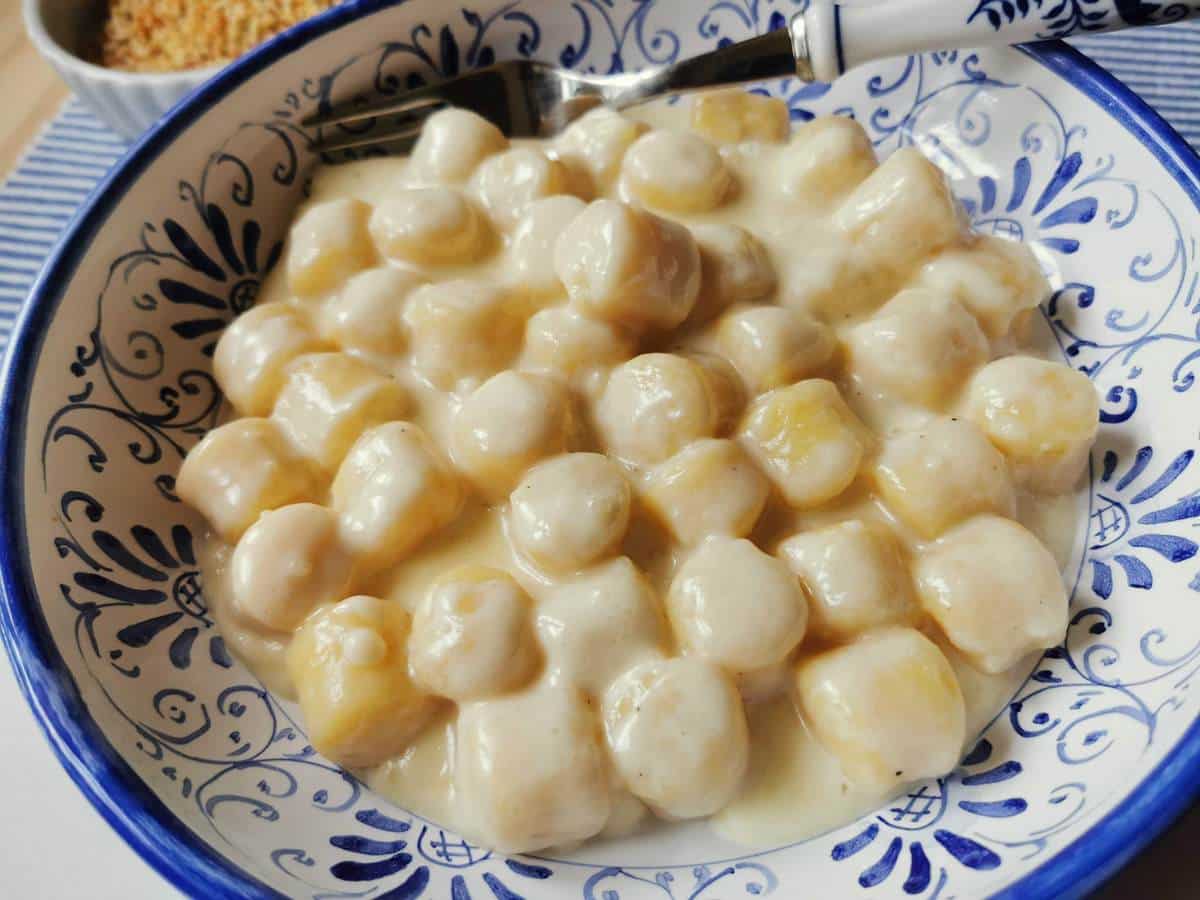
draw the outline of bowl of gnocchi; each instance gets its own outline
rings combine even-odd
[[[585,115],[548,139],[512,139],[472,112],[447,107],[429,118],[409,154],[320,159],[304,118],[336,103],[376,100],[498,59],[524,56],[599,73],[662,64],[781,25],[797,3],[436,4],[356,0],[270,41],[202,88],[132,149],[76,220],[39,281],[6,360],[3,387],[3,635],[20,681],[65,767],[100,811],[149,863],[191,896],[600,898],[1073,896],[1100,884],[1194,798],[1200,767],[1199,700],[1187,689],[1200,661],[1194,381],[1200,358],[1195,269],[1200,160],[1129,91],[1066,46],[929,54],[881,63],[825,86],[787,80]]]

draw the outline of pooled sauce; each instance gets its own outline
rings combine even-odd
[[[674,282],[655,300],[634,304],[618,314],[609,309],[591,310],[600,321],[627,317],[610,334],[588,333],[587,340],[612,344],[596,352],[598,361],[561,371],[531,355],[528,336],[524,353],[515,353],[506,366],[520,372],[551,372],[568,385],[576,412],[564,428],[572,455],[607,453],[620,458],[620,471],[631,487],[632,501],[623,535],[613,545],[599,549],[582,565],[558,566],[516,548],[530,536],[515,533],[513,505],[506,500],[513,485],[494,491],[486,483],[466,492],[461,510],[423,535],[404,556],[366,575],[354,574],[352,594],[366,594],[400,606],[413,614],[432,588],[445,574],[467,567],[484,566],[507,573],[531,600],[531,615],[539,629],[563,590],[577,586],[585,575],[612,579],[598,582],[602,603],[577,622],[601,635],[622,634],[629,646],[581,646],[566,641],[552,649],[543,645],[536,672],[528,684],[510,694],[518,698],[535,698],[574,679],[595,678],[601,687],[586,690],[588,714],[595,716],[610,688],[628,670],[680,657],[705,656],[694,647],[686,647],[679,625],[659,641],[623,633],[625,587],[613,558],[625,556],[639,572],[628,590],[635,593],[642,577],[661,604],[700,543],[679,534],[708,514],[734,521],[759,481],[765,500],[748,514],[753,526],[742,531],[763,553],[784,557],[779,545],[790,537],[849,522],[861,522],[890,535],[905,573],[936,544],[928,534],[947,530],[924,528],[915,516],[897,512],[868,474],[881,442],[944,422],[980,415],[965,386],[972,372],[992,358],[1011,353],[1048,358],[1044,333],[1019,326],[1015,338],[1006,327],[985,337],[974,324],[930,350],[946,357],[939,365],[948,370],[963,366],[963,375],[946,395],[934,401],[920,394],[926,387],[889,382],[886,369],[869,360],[855,364],[854,349],[865,340],[856,328],[876,315],[884,300],[859,303],[845,299],[860,290],[865,296],[882,290],[873,278],[886,282],[886,297],[911,284],[917,276],[912,271],[892,285],[884,275],[866,275],[858,282],[846,274],[856,263],[846,236],[835,236],[830,201],[819,194],[846,180],[838,189],[844,197],[868,172],[849,175],[851,162],[830,163],[824,156],[811,165],[787,166],[797,150],[791,143],[751,140],[722,146],[717,162],[684,160],[672,171],[659,172],[667,191],[687,191],[696,208],[666,210],[662,214],[691,228],[720,224],[737,224],[761,242],[776,284],[766,291],[784,306],[823,322],[833,347],[804,374],[782,378],[763,360],[773,353],[770,333],[752,338],[764,346],[741,356],[736,377],[747,382],[744,397],[720,387],[715,368],[705,375],[705,399],[697,402],[713,423],[694,425],[691,408],[669,408],[666,414],[657,413],[655,404],[676,403],[670,369],[635,372],[630,382],[637,391],[651,375],[664,378],[660,394],[613,399],[611,371],[637,354],[653,354],[693,375],[703,367],[686,354],[738,355],[729,349],[731,337],[718,325],[733,314],[722,309],[669,326],[672,299],[682,288]],[[799,840],[839,826],[881,805],[904,789],[906,777],[881,786],[847,776],[837,754],[815,737],[816,730],[800,712],[793,668],[822,651],[851,642],[852,637],[815,632],[810,617],[808,634],[783,659],[754,672],[722,668],[720,677],[739,690],[749,730],[747,774],[729,801],[708,819],[718,834],[739,844],[761,847]],[[438,315],[451,315],[442,309],[408,329],[411,333],[389,350],[381,337],[371,346],[349,346],[327,336],[325,324],[316,327],[320,335],[303,352],[327,351],[332,343],[377,373],[385,373],[402,386],[408,407],[402,417],[428,435],[430,444],[449,458],[456,435],[456,424],[473,391],[483,382],[490,342],[502,342],[503,323],[479,323],[483,339],[473,332],[423,335]],[[455,782],[456,757],[464,752],[458,729],[461,711],[469,710],[478,718],[476,740],[486,744],[487,728],[503,721],[501,707],[509,693],[450,702],[440,701],[429,718],[396,756],[353,771],[371,788],[405,808],[440,825],[476,837],[492,826],[480,825],[481,798],[467,795]],[[717,424],[717,409],[724,404],[739,413],[797,382],[811,383],[817,375],[830,379],[847,407],[841,423],[823,420],[819,427],[833,430],[851,447],[861,445],[862,462],[817,456],[790,471],[783,462],[770,472],[770,490],[759,473],[778,462],[779,442],[755,433],[746,425]],[[272,630],[234,606],[233,546],[214,534],[203,549],[204,587],[211,608],[228,646],[277,696],[293,702],[298,694],[285,661],[292,634]],[[993,675],[978,670],[945,636],[932,615],[917,608],[899,624],[922,633],[941,649],[957,679],[965,705],[965,752],[1018,688],[1037,659],[1037,652],[1027,653],[1020,661]],[[744,492],[714,497],[704,505],[687,488],[672,494],[664,486],[661,465],[706,440],[718,460],[717,437],[736,439],[757,464]],[[496,207],[498,199],[517,194],[541,175],[522,162],[506,184],[478,187],[486,195],[480,202],[496,227],[487,239],[501,243],[500,252],[459,250],[465,257],[424,266],[438,283],[451,279],[469,279],[487,284],[513,284],[516,279],[511,252],[516,232],[503,221],[513,213]],[[349,197],[374,205],[398,186],[421,180],[412,173],[417,160],[374,159],[317,172],[306,209]],[[1069,564],[1075,550],[1075,527],[1082,515],[1078,493],[1041,494],[1018,487],[1011,514],[1047,547],[1061,571]],[[566,845],[596,834],[599,841],[648,827],[656,820],[639,800],[629,771],[621,770],[617,752],[600,734],[600,758],[606,760],[610,811],[589,822],[562,825]],[[309,290],[303,298],[280,265],[264,285],[258,307],[275,304],[324,324],[346,279]],[[647,200],[659,188],[637,181],[646,173],[634,166],[620,181],[592,186],[597,194],[655,206]],[[684,108],[657,104],[629,115],[628,120],[668,133],[687,129]],[[825,485],[814,485],[812,472],[827,466],[832,479],[846,465],[850,476],[824,499],[796,501],[797,495],[825,491]],[[331,469],[326,463],[324,473],[302,499],[326,507],[338,508],[337,487],[330,492]],[[918,327],[923,317],[941,308],[920,298],[915,310],[896,309],[896,330]],[[524,730],[558,729],[561,711],[547,705],[545,714],[533,703],[534,713],[522,722]],[[586,273],[599,296],[621,275],[620,265],[610,270]],[[583,525],[611,526],[599,513],[595,523],[546,519],[574,541]],[[548,152],[551,158],[569,145],[535,141],[513,141],[510,146]],[[731,181],[727,198],[711,203],[704,196],[718,176]],[[561,295],[548,302],[531,295],[524,317],[541,308],[566,309]],[[491,421],[484,421],[470,433],[486,448],[487,440],[503,445],[510,435],[487,437]],[[659,784],[646,785],[643,794],[658,790],[656,808],[682,802]],[[221,385],[244,413],[256,403],[250,387],[235,397],[228,384]],[[410,247],[415,232],[396,227],[385,238],[395,246]],[[288,423],[277,406],[269,422],[281,421],[289,433],[307,435],[310,423]],[[759,422],[767,433],[778,425],[779,409],[765,407]],[[447,254],[450,238],[428,240],[421,252]],[[995,309],[987,307],[972,311],[989,330],[995,331]],[[666,265],[642,274],[650,280],[683,277]],[[560,333],[546,344],[558,357],[573,351]],[[532,850],[546,846],[527,836],[513,839],[519,846],[501,849]],[[422,357],[419,342],[443,340],[442,351]],[[629,744],[648,754],[644,736],[631,726]],[[763,584],[748,578],[739,587],[747,598]],[[992,443],[1004,438],[1017,447],[1021,436],[998,430]],[[808,182],[810,168],[825,166],[815,188]],[[626,407],[648,425],[620,421]],[[656,156],[648,151],[638,165],[654,171]],[[700,303],[711,303],[714,286],[704,283]],[[332,277],[324,270],[304,275],[309,283]],[[973,321],[956,303],[946,314]],[[791,172],[793,188],[781,187],[780,171]],[[574,189],[569,180],[548,193],[557,195]],[[750,308],[743,298],[731,303],[733,313]],[[881,332],[869,340],[895,341],[897,335]],[[708,182],[697,174],[705,165],[715,169]],[[723,278],[750,280],[745,268]],[[593,148],[581,154],[598,171]],[[463,212],[448,206],[444,214],[448,222]],[[529,424],[522,420],[510,425],[519,435]],[[421,514],[433,521],[440,513],[432,507]],[[899,354],[912,349],[901,334]],[[537,255],[525,261],[527,269],[537,269]],[[913,180],[911,172],[897,181],[902,188]],[[576,652],[580,658],[564,659],[555,653]],[[371,332],[370,316],[357,325]],[[563,178],[561,172],[550,171],[545,179]],[[431,233],[440,225],[417,223]],[[599,673],[603,666],[618,666],[618,671]],[[996,511],[984,505],[971,515]],[[780,200],[784,189],[792,192],[789,202]],[[669,232],[662,242],[673,253]],[[895,377],[902,382],[910,373],[901,370]],[[547,643],[546,632],[539,630],[539,642]],[[447,387],[448,371],[458,380]],[[568,631],[578,623],[570,619],[564,627]],[[700,640],[714,637],[699,629]],[[705,784],[697,783],[695,792],[705,792]],[[842,148],[850,160],[853,146]],[[393,483],[408,471],[391,475]],[[461,453],[453,460],[462,469]],[[321,453],[334,452],[322,443]],[[957,221],[943,227],[962,228]],[[411,260],[398,268],[412,269]],[[377,245],[385,239],[373,233]],[[743,258],[735,264],[752,265]]]

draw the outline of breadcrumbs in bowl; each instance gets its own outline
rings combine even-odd
[[[99,55],[99,63],[108,68],[136,72],[171,72],[203,67],[230,61],[281,31],[336,5],[339,0],[110,0]]]

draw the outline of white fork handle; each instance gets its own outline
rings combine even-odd
[[[812,6],[793,23],[793,36],[799,52],[807,45],[807,54],[816,80],[831,81],[844,72],[868,61],[926,51],[1006,45],[1168,23],[1200,15],[1200,0],[1157,0],[1153,3],[1142,0],[892,0],[876,5],[847,5],[826,0],[813,0]]]

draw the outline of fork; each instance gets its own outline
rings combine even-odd
[[[806,11],[793,17],[786,27],[670,65],[614,75],[589,75],[526,60],[503,62],[381,102],[324,109],[303,123],[320,129],[313,150],[326,154],[367,149],[406,153],[419,134],[425,117],[451,105],[478,112],[511,137],[547,137],[580,115],[599,104],[621,109],[663,96],[783,77],[796,77],[805,81],[832,81],[847,70],[870,61],[924,51],[1002,45],[1062,38],[1078,32],[1094,33],[1177,21],[1200,14],[1200,0],[1149,3],[1139,0],[1065,0],[898,0],[872,7],[815,0]]]

